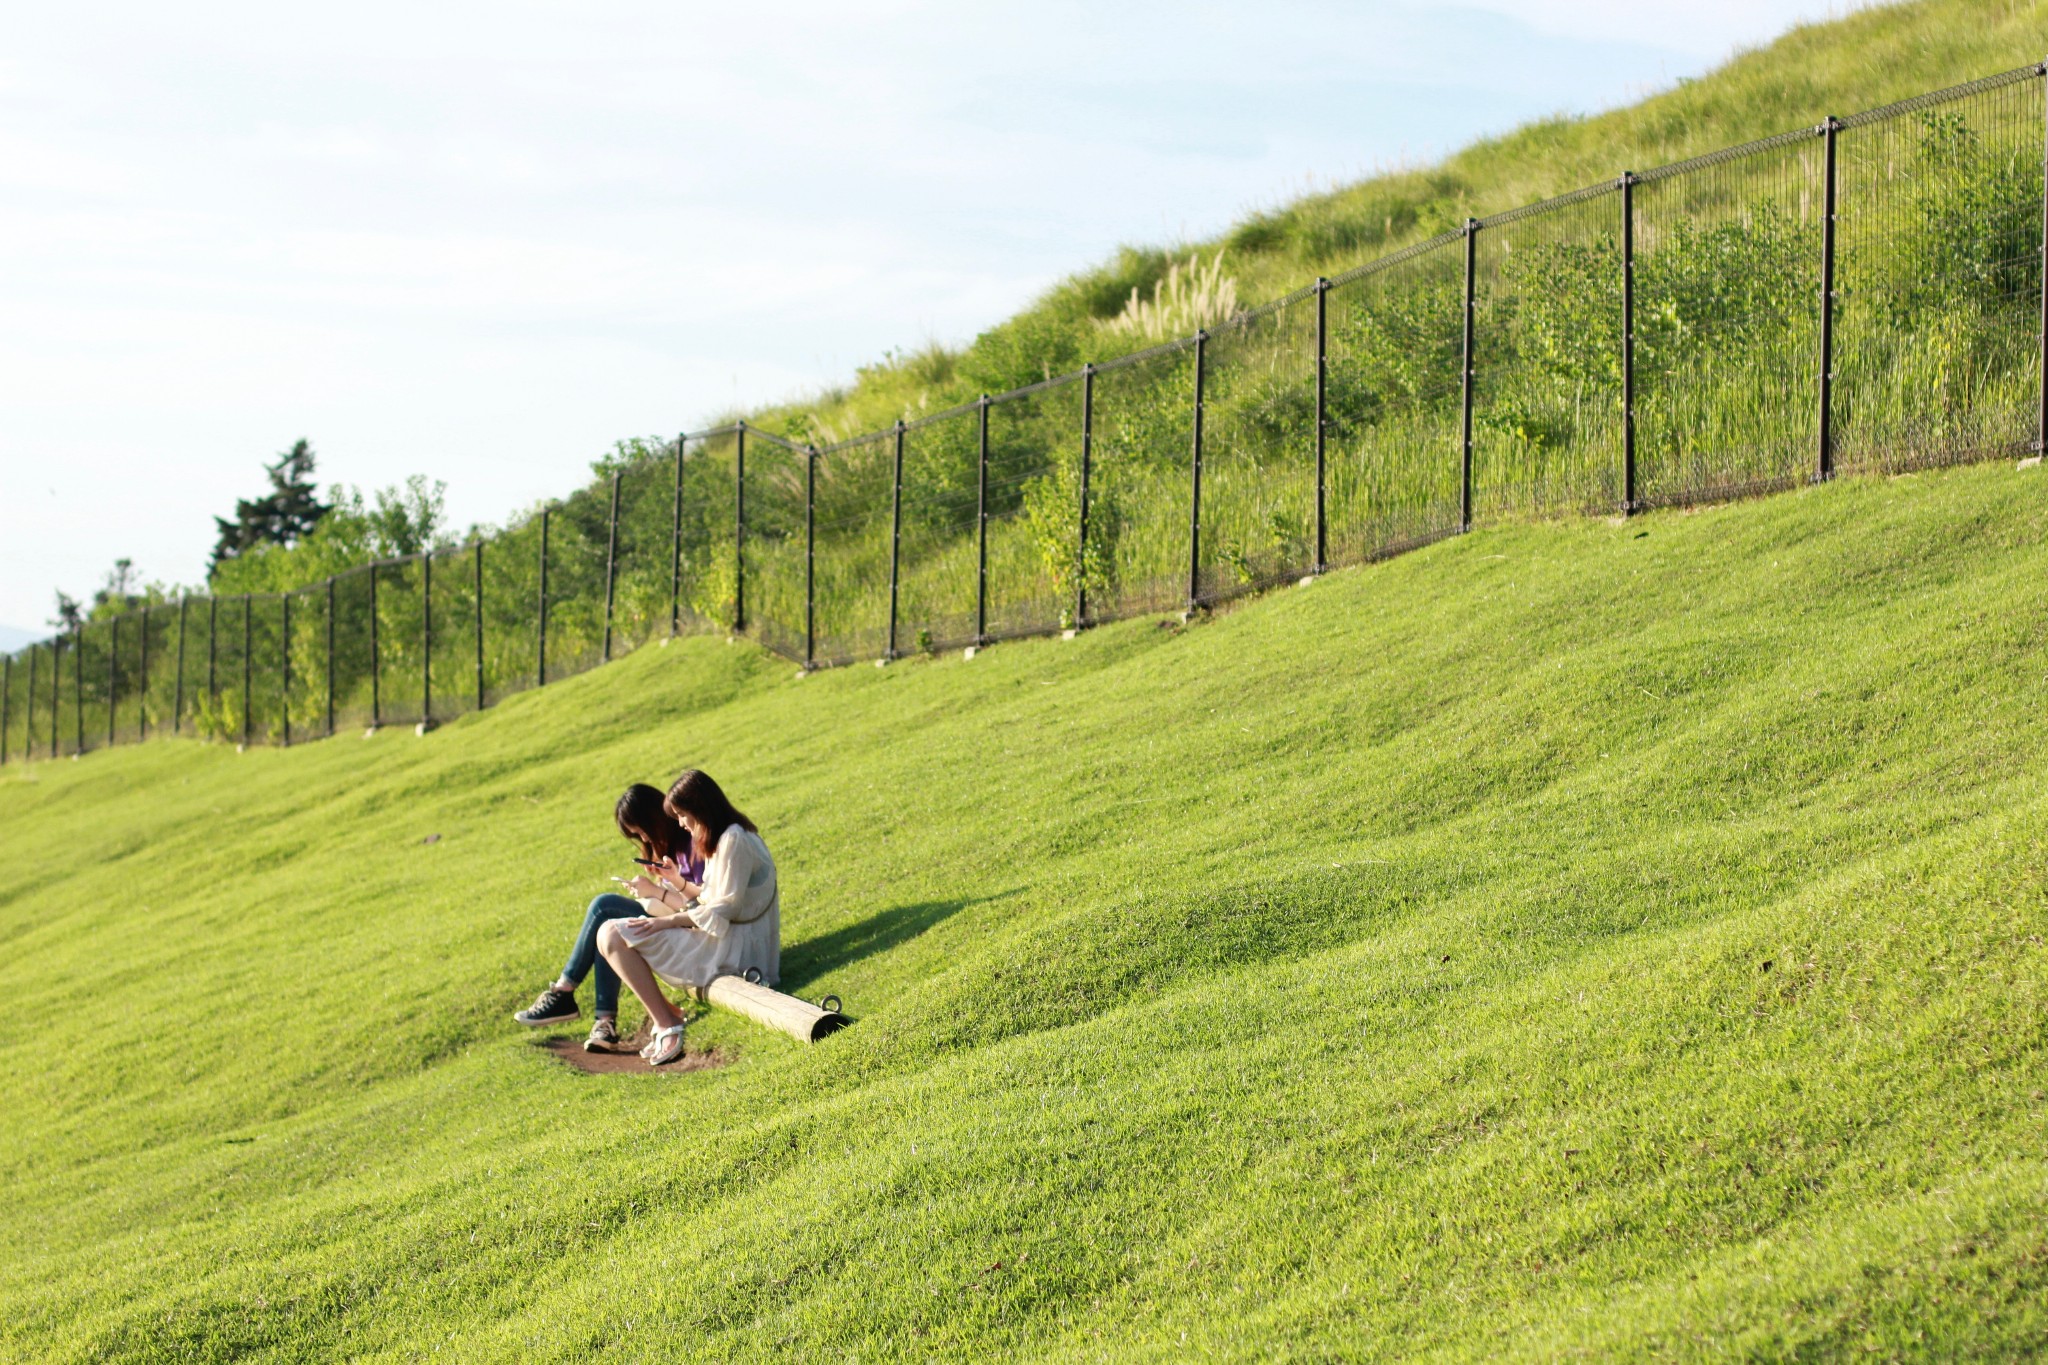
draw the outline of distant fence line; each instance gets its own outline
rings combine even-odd
[[[659,636],[730,629],[809,667],[905,656],[1210,604],[1339,565],[1384,557],[1501,517],[1620,511],[1759,493],[1855,471],[1907,469],[2040,450],[2048,440],[2044,63],[1692,159],[1477,220],[1164,344],[847,440],[814,446],[745,422],[694,434],[488,540],[378,562],[287,593],[177,598],[103,618],[0,658],[0,763],[71,754],[159,733],[287,744],[361,725],[435,723],[586,669]]]

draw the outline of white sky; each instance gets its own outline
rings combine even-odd
[[[1254,209],[1552,113],[1614,106],[1842,7],[1841,0],[1409,0],[1004,4],[957,1],[405,4],[362,0],[346,6],[100,4],[10,5],[0,59],[0,624],[43,632],[55,588],[83,596],[123,554],[149,578],[199,582],[216,515],[262,488],[260,464],[304,434],[320,453],[320,480],[382,486],[419,471],[446,480],[455,522],[490,521],[580,483],[588,461],[620,437],[700,426],[716,411],[837,383],[887,349],[965,340],[1120,243],[1206,236]]]

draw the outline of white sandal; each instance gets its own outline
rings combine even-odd
[[[684,1056],[684,1043],[685,1023],[679,1023],[671,1027],[655,1030],[649,1044],[642,1054],[651,1066],[662,1066],[673,1062]],[[672,1040],[673,1050],[668,1046]]]

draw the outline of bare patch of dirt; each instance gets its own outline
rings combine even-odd
[[[638,1074],[673,1075],[713,1069],[729,1065],[736,1057],[736,1051],[729,1047],[702,1049],[687,1044],[683,1057],[658,1068],[652,1067],[637,1054],[647,1040],[647,1031],[643,1028],[630,1039],[619,1044],[616,1052],[585,1052],[580,1038],[558,1037],[535,1041],[537,1047],[572,1068],[590,1074]]]

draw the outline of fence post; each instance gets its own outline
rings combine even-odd
[[[29,646],[29,662],[27,696],[25,716],[25,732],[23,750],[25,761],[33,761],[35,738],[33,723],[35,696],[37,651],[35,643]]]
[[[0,657],[0,765],[4,765],[7,760],[7,740],[11,687],[12,653]]]
[[[610,662],[612,641],[619,500],[621,473],[615,470],[611,479],[605,581],[602,662]]]
[[[1313,572],[1320,575],[1328,569],[1326,502],[1327,497],[1326,452],[1327,295],[1331,285],[1327,278],[1319,277],[1315,282],[1316,313],[1314,390],[1315,394],[1314,435],[1315,469],[1315,515]]]
[[[814,444],[806,446],[805,563],[805,645],[804,666],[807,671],[815,668],[815,479],[819,454]]]
[[[50,757],[54,760],[60,756],[61,740],[60,734],[61,718],[61,654],[63,637],[61,632],[52,638],[52,693]]]
[[[537,628],[537,662],[536,687],[543,687],[546,682],[546,654],[548,595],[548,547],[551,510],[544,506],[541,513],[538,583]]]
[[[325,582],[326,611],[325,616],[325,732],[329,738],[335,734],[335,578],[330,575]]]
[[[742,420],[736,424],[735,495],[735,592],[733,612],[733,630],[735,634],[743,633],[745,626],[744,589],[745,513],[745,470],[744,463],[746,432],[746,423]]]
[[[217,631],[218,597],[209,592],[208,601],[207,687],[208,700],[217,704],[219,692],[217,678]]]
[[[986,641],[987,592],[987,490],[989,455],[989,424],[990,396],[984,392],[978,400],[977,473],[977,586],[974,643],[978,647]]]
[[[118,658],[119,628],[122,617],[117,615],[109,619],[107,743],[110,748],[117,743]]]
[[[2048,455],[2048,98],[2044,98],[2043,158],[2044,188],[2042,209],[2041,278],[2039,358],[2041,363],[2041,379],[2035,451]],[[2048,81],[2048,61],[2043,61],[2038,74]]]
[[[244,611],[243,669],[243,748],[247,748],[252,741],[253,702],[252,669],[253,658],[252,597],[246,593],[242,595]]]
[[[149,607],[146,602],[140,613],[139,688],[138,713],[138,741],[146,741],[148,734],[147,708],[149,687]]]
[[[1075,611],[1074,628],[1079,631],[1087,626],[1087,566],[1088,522],[1092,453],[1093,395],[1096,368],[1091,361],[1083,365],[1081,456],[1079,477]]]
[[[1635,403],[1634,262],[1635,232],[1633,193],[1637,178],[1633,171],[1625,171],[1619,178],[1622,219],[1622,330],[1623,484],[1622,513],[1630,516],[1637,510],[1636,407]]]
[[[187,596],[181,592],[179,599],[173,709],[171,721],[171,732],[174,737],[181,733],[185,675]]]
[[[1817,480],[1824,481],[1833,476],[1832,429],[1832,382],[1835,255],[1837,194],[1836,147],[1840,120],[1830,114],[1819,128],[1824,141],[1824,201],[1823,205],[1819,356],[1819,392]]]
[[[899,417],[894,426],[892,493],[892,513],[889,573],[889,607],[887,631],[886,659],[893,660],[898,657],[898,605],[904,446],[907,427],[905,421]]]
[[[422,617],[423,639],[422,682],[422,714],[421,725],[428,728],[432,727],[431,692],[431,660],[432,638],[431,569],[433,553],[431,549],[421,552],[422,578]]]
[[[674,494],[672,528],[671,577],[671,609],[669,634],[672,639],[680,632],[680,582],[681,542],[684,472],[684,455],[688,433],[679,433],[675,461]]]
[[[1475,302],[1477,219],[1468,217],[1464,226],[1465,241],[1461,398],[1461,461],[1460,532],[1469,532],[1472,525],[1472,496]]]
[[[378,592],[378,563],[374,561],[369,565],[368,582],[370,635],[371,730],[381,726],[381,651]]]
[[[291,673],[290,662],[291,640],[291,592],[281,594],[281,705],[283,745],[288,748],[291,744]]]
[[[74,757],[85,754],[85,727],[83,679],[83,656],[84,626],[82,622],[75,631],[74,646],[74,671],[75,715],[74,720],[75,737]]]
[[[1192,408],[1190,558],[1187,598],[1187,614],[1194,614],[1200,603],[1200,567],[1201,485],[1203,449],[1207,333],[1205,329],[1194,333],[1194,391]]]
[[[483,567],[484,541],[480,536],[475,542],[473,568],[474,573],[475,677],[475,709],[481,711],[485,706],[486,692],[485,683],[484,624],[484,571]]]

